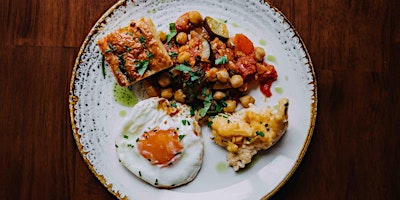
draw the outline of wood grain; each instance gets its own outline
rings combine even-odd
[[[309,149],[295,173],[283,187],[271,199],[400,199],[400,173],[398,173],[400,156],[400,138],[398,134],[400,127],[400,22],[400,2],[395,0],[365,1],[325,0],[270,0],[271,4],[283,12],[301,36],[310,53],[316,73],[318,84],[318,110],[317,123]],[[68,98],[69,83],[74,62],[80,46],[92,26],[98,19],[116,1],[106,0],[93,1],[89,0],[44,0],[40,1],[4,0],[0,5],[0,23],[2,27],[0,33],[0,101],[2,106],[0,110],[0,199],[116,199],[100,183],[90,171],[80,155],[75,143],[69,121]]]

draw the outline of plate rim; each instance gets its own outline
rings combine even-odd
[[[127,199],[127,196],[122,197],[119,191],[114,191],[112,188],[112,183],[107,184],[107,182],[104,176],[96,172],[92,164],[86,156],[87,152],[84,151],[83,146],[80,142],[81,137],[75,121],[75,106],[79,99],[74,93],[76,76],[77,76],[77,71],[81,62],[81,57],[85,52],[85,48],[91,39],[96,33],[102,29],[101,25],[106,22],[107,18],[112,16],[115,10],[122,6],[126,6],[127,1],[131,1],[134,2],[134,0],[119,0],[104,12],[102,16],[96,21],[86,36],[82,44],[76,57],[71,75],[69,91],[69,98],[68,98],[71,126],[75,142],[83,159],[90,170],[95,176],[109,192],[119,199]],[[279,191],[292,176],[299,166],[307,151],[313,135],[316,123],[318,102],[317,85],[317,81],[315,72],[310,55],[306,47],[304,42],[293,25],[283,13],[279,9],[272,5],[268,0],[264,0],[265,5],[266,4],[283,18],[283,22],[288,24],[288,29],[293,30],[294,35],[291,37],[297,37],[299,40],[300,47],[305,53],[304,57],[307,61],[309,71],[307,73],[311,75],[313,79],[308,83],[313,85],[311,100],[312,100],[310,114],[310,121],[307,136],[300,152],[292,168],[274,189],[264,195],[261,199],[269,199]]]

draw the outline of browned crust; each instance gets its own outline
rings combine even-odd
[[[155,26],[150,18],[142,18],[136,21],[132,20],[129,25],[121,28],[100,39],[97,43],[118,82],[122,86],[126,86],[131,85],[143,79],[172,66],[172,61],[161,41],[157,33]],[[141,62],[148,62],[148,67],[144,72],[137,69],[139,68]]]

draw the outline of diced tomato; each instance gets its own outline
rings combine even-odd
[[[243,34],[236,34],[234,37],[235,52],[236,51],[240,51],[247,55],[248,55],[254,52],[254,46],[250,39],[249,39]]]
[[[242,77],[245,78],[249,75],[255,73],[256,71],[256,65],[255,67],[256,62],[253,58],[253,57],[248,56],[244,56],[239,58],[238,59],[236,64]]]
[[[273,65],[270,65],[266,63],[264,63],[265,68],[266,66],[266,71],[263,73],[259,75],[260,85],[260,89],[261,91],[266,97],[270,97],[272,94],[270,90],[272,83],[277,80],[278,75]]]

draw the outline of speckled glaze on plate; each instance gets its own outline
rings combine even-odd
[[[218,2],[211,0],[195,1],[197,0],[128,1],[118,2],[107,11],[94,26],[86,38],[76,59],[70,84],[69,105],[73,134],[80,152],[91,170],[104,186],[119,199],[220,199],[222,194],[225,199],[259,199],[271,197],[287,181],[297,168],[306,151],[312,136],[317,112],[317,87],[315,73],[307,50],[296,31],[280,11],[263,1],[253,0],[230,0]],[[203,127],[204,147],[205,151],[202,168],[195,180],[188,184],[174,189],[157,189],[139,179],[119,163],[115,148],[115,140],[125,120],[129,118],[131,108],[116,103],[113,96],[113,89],[116,81],[108,67],[105,68],[105,77],[102,72],[102,57],[96,44],[97,40],[118,28],[127,25],[131,19],[138,19],[142,17],[151,17],[158,30],[168,31],[168,24],[176,20],[179,15],[189,10],[197,10],[204,16],[209,16],[226,22],[231,36],[237,33],[244,33],[253,41],[255,46],[262,46],[267,51],[266,62],[274,65],[279,77],[273,84],[271,89],[273,96],[266,99],[257,88],[249,92],[256,100],[255,106],[269,105],[272,107],[276,105],[279,99],[285,97],[289,99],[289,127],[286,133],[276,145],[270,149],[259,153],[248,167],[236,173],[226,164],[226,151],[212,142],[209,127]],[[147,98],[139,83],[133,88],[139,100]]]

